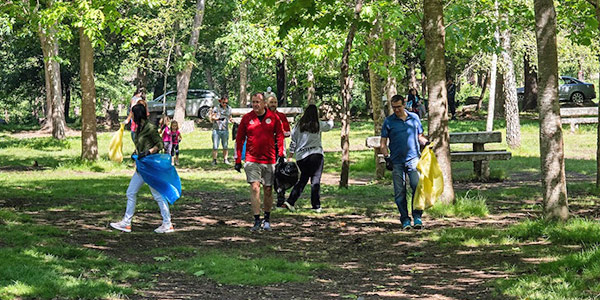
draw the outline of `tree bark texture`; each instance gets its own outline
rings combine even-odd
[[[203,66],[205,77],[207,83],[207,87],[211,90],[215,91],[215,86],[213,77],[210,65],[205,63]]]
[[[82,97],[81,104],[82,126],[81,132],[82,150],[81,159],[95,161],[98,157],[98,147],[96,129],[97,124],[95,109],[95,99],[96,95],[94,77],[94,51],[90,39],[84,32],[84,28],[79,28],[80,46],[80,67],[81,85]]]
[[[507,145],[512,149],[520,147],[521,141],[519,112],[516,89],[516,81],[512,57],[511,42],[511,33],[509,29],[503,30],[501,39],[502,43],[502,50],[501,54],[503,63],[504,83],[503,89],[505,102],[506,130],[506,137]]]
[[[488,105],[488,111],[486,123],[486,131],[492,131],[495,111],[496,98],[497,76],[497,68],[498,58],[496,53],[494,52],[492,56],[491,66],[490,75],[491,73],[490,84],[490,89]],[[494,14],[497,19],[498,17],[498,4],[497,0],[494,3]],[[499,30],[497,26],[494,33],[495,40],[499,43]]]
[[[367,108],[368,115],[371,119],[373,116],[371,90],[370,81],[369,68],[368,61],[365,67],[361,67],[361,72],[363,81],[365,85],[364,90],[366,108]]]
[[[177,90],[176,105],[174,115],[174,119],[182,125],[185,117],[187,94],[192,71],[194,64],[193,59],[186,63],[185,67],[177,75]],[[197,0],[196,5],[196,11],[193,23],[189,44],[190,48],[193,49],[190,57],[195,57],[199,38],[200,30],[203,19],[205,7],[205,0]]]
[[[536,41],[537,41],[539,95],[538,99],[540,127],[540,149],[542,177],[542,190],[545,216],[551,219],[567,220],[569,214],[567,196],[564,159],[564,150],[558,96],[558,70],[556,28],[556,14],[553,0],[534,0]]]
[[[484,74],[479,76],[478,77],[478,82],[480,78],[481,79],[482,76],[486,76],[485,77],[482,81],[482,82],[481,86],[482,90],[480,94],[476,109],[478,111],[480,110],[483,104],[483,100],[485,95],[485,93],[489,84],[490,74],[489,76],[489,71],[481,74]]]
[[[68,76],[63,82],[63,89],[65,97],[64,104],[64,110],[65,122],[68,118],[69,120],[69,116],[71,97],[71,80]]]
[[[503,119],[504,117],[504,101],[505,103],[503,88],[504,90],[504,77],[501,68],[498,68],[497,71],[496,81],[495,98],[495,103],[494,118],[497,119]],[[500,59],[499,62],[500,64]]]
[[[384,49],[388,58],[386,62],[386,69],[391,70],[396,64],[396,40],[392,38],[389,38],[384,41]],[[397,94],[397,80],[395,76],[390,71],[388,73],[385,86],[385,90],[386,98],[388,99],[387,104],[388,108],[387,111],[392,112],[391,103],[391,98]],[[416,87],[416,76],[415,79],[414,77]],[[384,113],[385,109],[382,108]],[[385,118],[385,112],[384,115]]]
[[[56,35],[56,29],[52,27],[48,29],[42,28],[38,29],[44,57],[45,73],[47,100],[46,123],[45,129],[52,129],[52,136],[57,139],[64,139],[66,124],[64,114],[64,109],[62,97],[62,89],[60,69],[60,65],[57,59],[59,51],[58,39]]]
[[[598,115],[597,132],[597,152],[596,154],[597,162],[596,187],[600,189],[600,114]],[[598,29],[600,30],[600,0],[596,0],[596,2],[594,6],[595,10],[595,15],[599,25]],[[598,103],[598,108],[600,112],[600,100]],[[600,54],[598,54],[598,59],[600,64]],[[598,85],[600,88],[600,76],[599,79]]]
[[[375,71],[370,62],[369,64],[369,69],[370,91],[373,111],[374,131],[374,136],[380,136],[383,122],[384,116],[382,101],[383,92],[382,79]],[[375,151],[376,174],[376,179],[382,179],[384,175],[385,169],[385,164],[380,163],[378,156],[380,153],[380,151]]]
[[[308,84],[307,95],[307,100],[308,104],[315,104],[316,102],[316,96],[315,81],[314,74],[312,68],[307,71],[307,80]]]
[[[247,91],[248,79],[248,66],[249,62],[247,58],[245,60],[241,62],[239,70],[240,71],[239,102],[239,107],[242,108],[246,107],[246,103],[248,99],[249,96]]]
[[[524,97],[522,105],[521,103],[521,108],[524,112],[526,110],[537,109],[537,95],[538,91],[537,80],[537,73],[533,67],[531,66],[531,62],[529,58],[530,54],[526,52],[524,56]]]
[[[285,57],[277,62],[277,72],[276,76],[277,86],[277,94],[278,106],[283,106],[281,107],[287,106],[287,91],[286,80],[287,82],[286,73],[286,61]]]
[[[425,41],[426,55],[425,63],[427,71],[427,82],[429,94],[429,139],[433,145],[434,151],[440,165],[444,179],[444,190],[442,194],[441,201],[448,203],[453,202],[455,197],[452,181],[448,125],[448,106],[446,85],[445,52],[445,30],[443,20],[443,6],[441,0],[423,0],[423,7],[424,14],[422,24]]]
[[[341,135],[342,165],[339,187],[348,188],[349,172],[349,167],[350,163],[349,158],[349,149],[350,117],[350,104],[352,97],[351,93],[353,85],[353,81],[351,76],[349,76],[349,60],[353,42],[362,9],[363,1],[361,0],[356,0],[354,11],[354,17],[351,23],[343,51],[340,67],[340,80],[342,104],[342,109],[341,113],[342,121]]]

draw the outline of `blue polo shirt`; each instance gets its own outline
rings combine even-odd
[[[393,164],[404,164],[412,159],[420,157],[418,136],[423,133],[423,127],[417,114],[407,111],[407,116],[405,121],[396,116],[396,114],[392,114],[385,119],[382,128],[381,137],[388,138],[389,142],[390,156]]]

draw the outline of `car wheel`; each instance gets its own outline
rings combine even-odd
[[[572,94],[570,98],[573,103],[580,106],[583,105],[585,98],[585,97],[582,93],[578,92],[576,92]]]
[[[198,112],[198,117],[202,119],[206,119],[208,118],[209,110],[210,112],[210,107],[206,106],[202,107],[201,107]]]

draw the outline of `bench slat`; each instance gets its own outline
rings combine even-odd
[[[560,113],[561,117],[565,117],[584,116],[597,116],[598,114],[598,107],[577,107],[573,108],[562,108],[560,109]]]
[[[511,156],[510,152],[499,150],[494,151],[474,152],[467,151],[461,152],[450,152],[451,161],[455,162],[462,161],[478,161],[501,160],[510,160]]]
[[[584,117],[580,118],[573,118],[561,119],[561,124],[593,124],[598,123],[598,118],[596,117]]]
[[[501,132],[495,131],[487,131],[483,132],[462,132],[450,133],[450,144],[465,143],[498,143],[502,142],[502,137]]]

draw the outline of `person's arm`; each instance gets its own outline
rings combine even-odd
[[[324,132],[327,131],[331,130],[334,126],[334,123],[333,118],[332,118],[327,121],[320,121],[320,131]]]
[[[214,122],[218,120],[218,118],[216,116],[216,109],[213,108],[210,113],[210,118],[211,122]]]
[[[386,158],[389,154],[389,151],[387,145],[387,140],[389,140],[385,137],[381,137],[380,140],[380,151]]]
[[[124,124],[128,124],[131,120],[133,117],[133,113],[130,109],[130,111],[126,119],[123,123]]]
[[[241,162],[242,153],[243,145],[246,140],[247,123],[244,117],[243,117],[238,127],[236,138],[236,164]]]
[[[178,141],[181,142],[182,140],[182,136],[179,131],[177,133]]]
[[[278,147],[277,151],[279,157],[285,157],[284,146],[284,134],[282,122],[280,121],[278,117],[275,126],[275,137],[277,141],[277,145]]]
[[[429,142],[429,141],[423,134],[419,134],[418,137],[419,144],[422,146],[426,146]]]
[[[296,126],[292,131],[291,134],[291,139],[290,144],[288,150],[289,154],[288,161],[292,161],[292,157],[294,156],[296,148],[298,136],[298,130]]]

